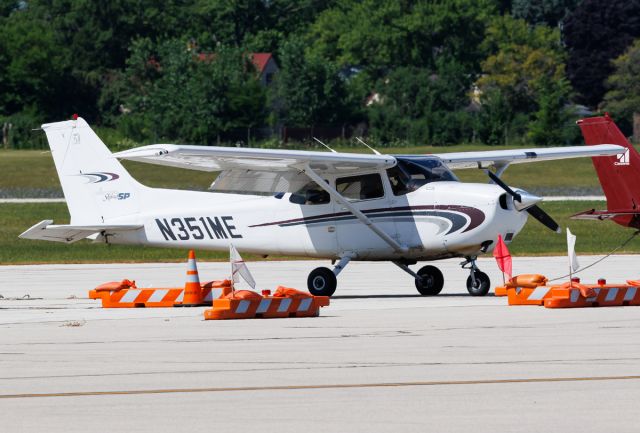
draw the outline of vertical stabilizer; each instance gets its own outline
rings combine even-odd
[[[100,139],[82,118],[72,120],[41,125],[47,137],[70,213],[72,225],[103,224],[123,216],[133,215],[139,212],[140,194],[144,187],[134,180]]]
[[[583,119],[578,122],[587,145],[608,144],[615,144],[625,147],[626,151],[622,155],[592,158],[601,185],[607,199],[607,207],[609,211],[630,211],[635,210],[640,211],[640,155],[628,141],[610,117],[606,116]],[[615,217],[616,222],[623,225],[629,225],[619,219],[631,217]]]

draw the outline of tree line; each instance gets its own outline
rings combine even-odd
[[[550,145],[572,144],[580,141],[574,119],[591,112],[609,111],[628,132],[635,116],[640,127],[640,73],[640,0],[331,0],[135,0],[94,1],[90,0],[0,0],[0,120],[4,147],[29,148],[45,145],[31,130],[41,123],[66,119],[76,112],[101,129],[115,146],[152,142],[216,144],[238,130],[331,126],[367,135],[378,145],[401,143],[444,145],[465,142]],[[251,53],[271,53],[280,69],[268,86],[260,84]]]

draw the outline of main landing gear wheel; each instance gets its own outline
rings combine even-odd
[[[473,296],[485,296],[489,292],[490,288],[490,280],[488,275],[478,270],[473,270],[472,273],[474,274],[469,276],[466,283],[468,292]]]
[[[420,277],[415,279],[415,284],[416,288],[421,295],[428,296],[434,296],[440,293],[444,284],[444,280],[442,272],[436,267],[428,265],[421,268],[416,274]]]
[[[320,267],[315,269],[309,274],[307,282],[309,292],[315,296],[330,296],[334,294],[337,286],[337,279],[333,271],[325,267]]]

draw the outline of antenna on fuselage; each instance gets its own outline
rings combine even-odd
[[[377,155],[381,155],[382,154],[370,146],[359,137],[355,137],[357,141],[358,141],[365,146],[370,149],[373,153]]]
[[[315,141],[319,143],[331,151],[331,152],[336,153],[338,153],[337,152],[324,143],[322,141],[315,137],[312,137]]]

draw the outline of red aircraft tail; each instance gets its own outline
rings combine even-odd
[[[626,151],[622,155],[592,158],[602,188],[607,200],[607,211],[598,211],[592,210],[576,215],[576,219],[612,219],[617,223],[624,226],[640,228],[640,155],[624,136],[607,113],[605,116],[584,119],[577,121],[587,145],[608,144],[615,144],[625,147]]]

